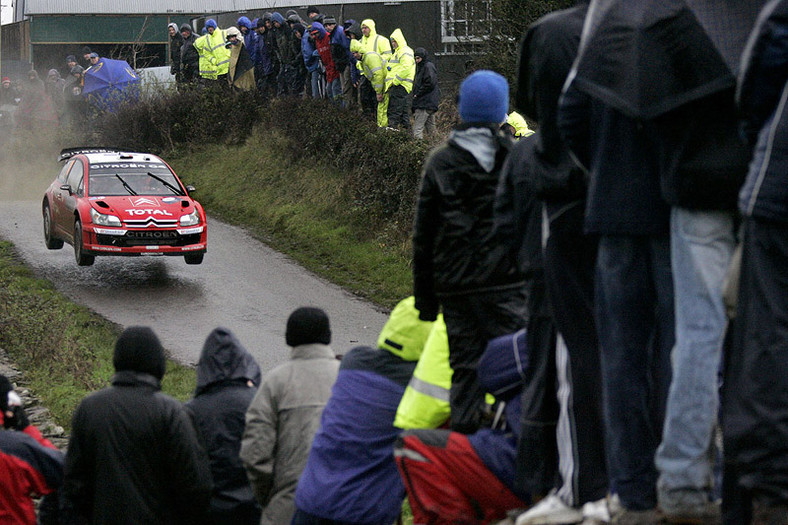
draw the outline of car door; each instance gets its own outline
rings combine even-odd
[[[73,239],[74,233],[74,212],[77,208],[77,203],[84,193],[84,176],[85,172],[81,160],[77,159],[68,174],[68,178],[66,182],[71,188],[70,192],[65,192],[63,203],[63,213],[62,217],[63,223],[63,232]]]
[[[68,175],[70,170],[73,166],[76,160],[70,158],[65,164],[61,170],[54,184],[53,182],[51,207],[52,217],[52,228],[59,234],[64,233],[63,228],[63,221],[62,217],[66,213],[65,208],[65,199],[69,192],[60,188],[67,183]]]

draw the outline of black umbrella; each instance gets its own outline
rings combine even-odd
[[[735,85],[735,77],[692,11],[683,0],[593,0],[585,26],[579,57],[573,72],[574,82],[578,89],[633,118],[648,120],[686,104]]]

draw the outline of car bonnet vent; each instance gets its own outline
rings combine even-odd
[[[120,155],[120,159],[133,159],[133,155],[128,153],[121,153]]]
[[[110,209],[110,207],[105,201],[101,200],[97,201],[96,200],[95,204],[100,207],[107,209]]]

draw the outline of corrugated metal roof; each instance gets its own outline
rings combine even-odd
[[[117,0],[111,1],[101,0],[16,0],[24,5],[24,15],[63,14],[85,15],[90,14],[100,15],[113,14],[167,14],[171,13],[202,14],[281,8],[297,8],[309,5],[372,3],[393,3],[419,1],[423,0],[280,0]]]
[[[24,12],[25,16],[48,14],[72,14],[77,15],[94,14],[98,15],[111,14],[157,14],[180,13],[195,14],[234,11],[236,2],[232,0],[118,0],[110,1],[102,0],[17,0],[24,1]]]

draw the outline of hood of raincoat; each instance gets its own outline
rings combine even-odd
[[[366,26],[370,28],[370,33],[369,38],[373,38],[377,33],[376,32],[376,28],[374,20],[370,19],[366,19],[361,22],[361,26]]]
[[[277,12],[273,12],[271,17],[273,22],[277,22],[281,25],[285,25],[285,20],[283,16],[279,13]]]
[[[251,21],[248,17],[244,16],[241,16],[237,21],[237,26],[242,27],[240,26],[246,27],[251,32],[254,28]]]
[[[255,360],[230,330],[219,326],[211,332],[205,341],[197,367],[197,379],[195,396],[200,394],[213,384],[230,380],[252,380],[255,385],[259,385],[261,380],[261,371]]]
[[[311,34],[314,30],[318,31],[319,37],[321,39],[323,39],[327,33],[322,23],[318,22],[313,22],[310,27],[310,32]]]
[[[355,22],[349,26],[346,30],[346,33],[351,34],[352,34],[359,40],[363,37],[363,33],[361,29],[361,24],[357,22]]]
[[[407,42],[401,30],[398,28],[391,33],[390,40],[395,40],[400,48],[407,47]]]
[[[205,28],[212,27],[217,30],[218,26],[214,19],[208,19],[205,23]]]
[[[406,361],[417,361],[421,355],[428,337],[432,329],[433,322],[419,320],[419,312],[415,307],[415,298],[411,296],[399,302],[394,309],[379,336],[377,344],[379,348],[386,350]]]

